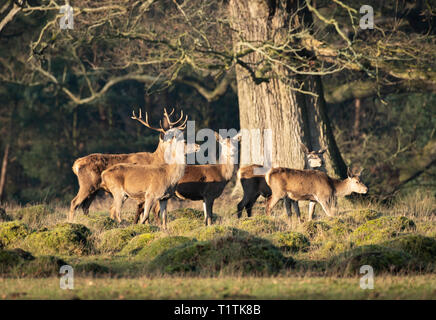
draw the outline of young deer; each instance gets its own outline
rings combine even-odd
[[[156,201],[159,201],[163,228],[166,229],[166,207],[167,201],[174,193],[176,184],[184,174],[186,165],[185,153],[190,152],[181,133],[170,138],[164,147],[165,159],[166,163],[159,165],[126,164],[126,163],[117,164],[103,171],[101,175],[102,179],[101,186],[106,190],[111,193],[114,199],[111,208],[111,218],[115,218],[121,223],[121,208],[124,202],[127,198],[131,198],[137,201],[138,205],[144,202],[144,209],[140,222],[143,223],[149,219],[149,212]],[[196,150],[198,152],[199,146],[195,144]]]
[[[333,179],[323,172],[316,170],[303,170],[284,168],[272,168],[267,173],[265,177],[266,182],[272,190],[272,197],[267,201],[266,210],[267,215],[270,215],[270,211],[279,200],[287,196],[295,201],[304,200],[316,201],[321,205],[325,213],[329,216],[335,216],[337,208],[337,198],[351,194],[353,192],[363,194],[367,193],[368,188],[360,181],[360,173],[352,172],[348,171],[348,178],[344,180]],[[310,221],[313,216],[309,216]]]
[[[96,153],[77,159],[73,165],[73,171],[78,178],[79,190],[76,196],[71,202],[69,214],[69,221],[73,221],[75,209],[80,206],[82,207],[84,214],[88,214],[90,205],[95,198],[98,192],[101,188],[101,173],[106,169],[116,164],[121,163],[156,164],[161,164],[164,160],[165,139],[164,139],[165,133],[176,130],[182,130],[186,127],[187,115],[183,122],[183,110],[180,117],[177,121],[172,122],[169,117],[174,113],[174,109],[169,115],[164,108],[164,129],[161,122],[160,128],[155,128],[150,125],[148,121],[148,113],[145,114],[145,122],[142,118],[142,110],[137,118],[134,112],[131,118],[138,121],[147,127],[155,131],[160,132],[159,140],[159,144],[157,148],[154,152],[142,152],[127,154],[106,154]]]
[[[213,206],[214,200],[220,196],[228,182],[233,176],[237,161],[237,145],[241,138],[241,134],[238,134],[231,138],[223,139],[218,133],[214,133],[220,145],[221,151],[219,159],[219,164],[193,165],[187,165],[184,176],[178,182],[175,193],[176,197],[182,200],[203,200],[204,220],[206,225],[212,225],[212,220]],[[138,221],[138,214],[135,220]]]
[[[237,176],[241,183],[243,190],[243,197],[237,206],[238,218],[241,217],[243,209],[245,208],[247,212],[247,216],[250,217],[252,213],[252,207],[260,195],[268,199],[271,195],[271,190],[265,180],[265,175],[254,175],[254,169],[262,167],[259,165],[248,165],[250,166],[243,167],[238,170]],[[302,149],[306,157],[306,162],[305,167],[311,169],[323,167],[323,154],[326,150],[325,148],[318,151],[309,151],[305,145],[301,144]],[[294,209],[299,220],[300,220],[300,210],[297,202],[285,197],[284,200],[286,212],[290,218],[292,212],[291,205]]]

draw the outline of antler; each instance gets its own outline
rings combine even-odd
[[[173,122],[171,121],[169,117],[174,113],[174,107],[173,110],[169,113],[171,114],[168,114],[166,108],[164,108],[164,117],[166,118],[169,128],[174,128],[176,124],[180,122],[183,118],[184,114],[183,115],[183,110],[181,110],[181,114],[179,119]],[[177,129],[182,130],[186,128],[186,123],[188,119],[188,118],[187,114],[186,117],[184,121],[180,124],[176,126]]]
[[[148,115],[146,111],[145,116],[145,122],[142,118],[142,109],[139,109],[139,117],[136,116],[134,110],[132,111],[132,115],[131,119],[139,121],[141,123],[145,126],[155,131],[157,131],[165,134],[165,131],[162,127],[162,124],[160,124],[161,126],[160,128],[155,128],[150,125],[148,119]]]
[[[355,176],[359,177],[363,171],[363,168],[353,167],[350,171],[350,168],[347,168],[348,174],[350,176]]]

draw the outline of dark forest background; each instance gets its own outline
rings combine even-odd
[[[29,83],[27,79],[33,71],[26,62],[31,52],[28,47],[37,37],[51,15],[46,12],[35,12],[31,14],[19,14],[0,32],[0,55],[2,76],[0,83],[0,163],[3,167],[5,179],[1,200],[23,203],[59,200],[67,204],[78,190],[77,180],[70,168],[76,158],[97,152],[108,153],[123,153],[154,150],[158,142],[158,135],[129,119],[132,111],[141,108],[150,114],[152,123],[157,124],[164,108],[182,110],[196,123],[196,128],[239,128],[238,100],[235,79],[218,98],[210,102],[192,86],[176,81],[156,90],[151,90],[147,84],[133,80],[124,81],[114,85],[100,98],[87,103],[77,105],[54,84],[46,81]],[[342,95],[341,102],[329,95],[338,85],[360,79],[359,74],[344,72],[321,77],[326,91],[327,110],[336,141],[346,165],[357,164],[364,168],[363,180],[369,187],[371,197],[385,197],[391,183],[429,153],[434,154],[434,145],[430,144],[436,137],[436,95],[433,87],[406,86],[390,88],[368,96]],[[433,160],[418,168],[415,176],[396,191],[409,193],[421,188],[436,193],[436,171]],[[65,72],[65,65],[72,62],[67,54],[59,50],[53,56],[50,69],[76,92],[81,92],[86,79],[73,72]],[[211,89],[215,86],[214,78],[205,76],[202,80],[204,86]],[[432,36],[434,31],[428,24],[418,34]],[[108,43],[101,42],[97,47],[103,52]],[[190,75],[189,67],[179,71]],[[28,1],[34,6],[43,1]],[[2,6],[7,5],[8,1],[2,1]],[[95,43],[89,43],[90,51]],[[94,78],[96,84],[102,79]],[[410,24],[403,28],[411,28]]]

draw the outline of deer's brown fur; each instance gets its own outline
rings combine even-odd
[[[165,148],[171,148],[171,155],[172,159],[178,159],[175,163],[170,164],[152,165],[128,164],[125,163],[117,164],[107,169],[101,174],[102,180],[101,186],[106,190],[111,193],[114,199],[111,209],[111,217],[116,219],[121,223],[121,207],[126,198],[130,198],[137,201],[138,205],[144,202],[144,214],[142,217],[141,224],[148,220],[150,209],[156,201],[159,201],[162,215],[162,222],[165,229],[166,225],[166,202],[174,193],[175,187],[177,183],[184,174],[186,164],[185,155],[187,149],[184,140],[177,141],[174,137],[169,145],[165,145]],[[181,154],[180,143],[185,153]],[[180,146],[174,146],[176,143]]]
[[[360,173],[348,173],[348,179],[340,180],[329,177],[326,173],[316,170],[302,170],[286,168],[271,168],[265,177],[266,181],[272,191],[272,196],[268,201],[266,207],[266,212],[269,215],[272,208],[278,200],[287,196],[291,199],[296,201],[303,200],[307,200],[319,202],[327,216],[334,216],[337,209],[337,198],[351,194],[352,192],[361,193],[366,193],[368,189],[360,180]]]
[[[230,181],[236,169],[237,143],[241,137],[240,133],[232,138],[224,139],[216,133],[216,137],[221,146],[222,150],[219,160],[220,164],[192,165],[187,165],[185,169],[185,174],[178,182],[175,193],[176,197],[182,200],[192,200],[196,201],[203,200],[204,220],[206,225],[212,224],[212,213],[214,200],[220,196],[228,182]],[[138,221],[139,216],[138,212],[135,221]]]
[[[245,208],[247,212],[247,216],[250,217],[252,212],[252,208],[260,195],[267,199],[271,196],[272,191],[266,182],[264,174],[254,174],[261,171],[262,166],[258,165],[250,165],[239,168],[237,175],[238,179],[241,183],[243,190],[243,197],[237,206],[238,218],[241,217],[243,209]],[[322,168],[324,163],[322,156],[326,149],[322,149],[318,151],[309,151],[305,145],[301,144],[302,151],[305,153],[306,167],[311,169],[316,168]],[[294,209],[299,220],[300,218],[300,212],[298,203],[285,196],[284,201],[286,212],[289,218],[292,214],[291,205]],[[310,206],[311,210],[313,211],[314,207]]]
[[[163,134],[173,129],[183,129],[187,119],[181,125],[175,126],[182,118],[183,112],[181,118],[175,122],[171,122],[169,118],[173,113],[168,114],[164,109],[164,123],[168,126],[166,129],[160,128],[153,128],[148,123],[148,116],[146,113],[146,121],[142,121],[142,114],[138,118],[133,114],[132,119],[137,120],[151,129],[161,133],[158,146],[154,152],[142,152],[127,154],[108,154],[96,153],[77,159],[72,166],[73,173],[77,176],[79,185],[79,190],[77,194],[71,202],[69,214],[69,221],[73,221],[75,209],[80,206],[82,207],[84,214],[88,214],[90,206],[96,195],[98,190],[102,189],[101,184],[101,173],[106,169],[116,164],[121,163],[154,164],[162,164],[164,160],[164,145]]]

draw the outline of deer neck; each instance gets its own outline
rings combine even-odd
[[[334,179],[333,182],[334,187],[336,196],[342,197],[345,196],[349,195],[352,193],[351,189],[349,185],[349,180],[348,178],[343,180]]]
[[[163,161],[164,160],[165,148],[164,149],[162,143],[159,142],[158,146],[157,147],[153,153],[153,155],[156,155],[154,156],[158,158],[158,159]]]
[[[236,167],[235,162],[234,156],[227,156],[223,157],[220,157],[219,161],[220,165],[221,174],[225,180],[230,180],[232,177],[234,173]]]
[[[186,163],[177,163],[173,164],[169,164],[167,165],[168,167],[167,176],[169,177],[171,184],[174,184],[178,182],[183,176],[185,171]]]

